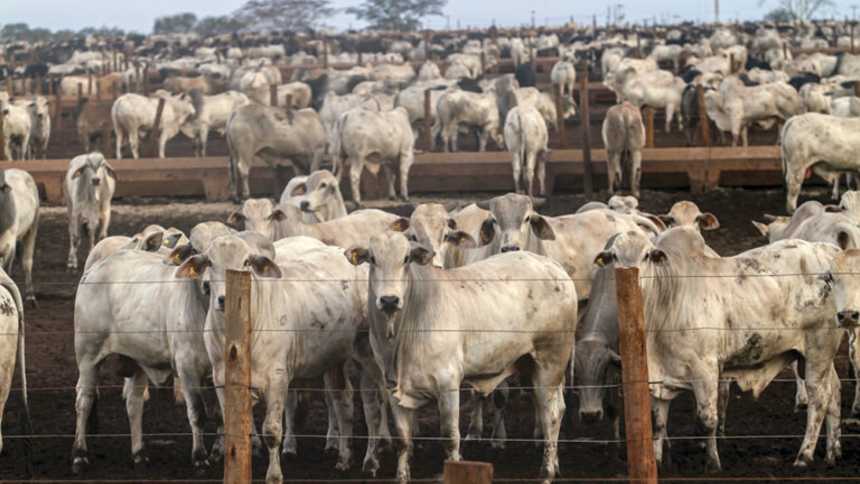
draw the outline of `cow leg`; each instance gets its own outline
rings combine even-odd
[[[133,159],[139,159],[139,129],[136,127],[131,127],[133,128],[128,130],[128,137],[129,143],[132,153]]]
[[[516,193],[523,193],[521,182],[522,176],[522,169],[523,161],[521,157],[521,150],[517,150],[512,153],[512,170],[514,182],[515,190]]]
[[[446,456],[446,460],[455,461],[461,461],[460,448],[460,441],[459,420],[460,412],[459,389],[459,384],[455,383],[452,385],[442,385],[437,403],[440,421],[440,434],[443,440],[442,443]]]
[[[180,368],[179,377],[174,379],[174,389],[178,386],[185,401],[187,417],[192,431],[192,463],[195,469],[202,469],[209,466],[203,434],[206,415],[206,410],[201,387],[203,383],[201,378],[192,375],[192,372],[182,370],[182,363],[179,363]]]
[[[558,458],[558,440],[562,418],[565,408],[561,386],[564,381],[563,371],[546,369],[541,367],[541,362],[538,361],[533,380],[534,389],[535,421],[539,422],[544,442],[543,460],[541,468],[541,476],[544,480],[544,484],[549,484],[556,475],[560,472]]]
[[[848,330],[849,342],[848,346],[849,350],[849,356],[854,374],[855,382],[855,393],[851,411],[852,417],[860,417],[860,329],[854,329]]]
[[[4,156],[6,161],[13,161],[12,148],[12,140],[11,135],[4,135]]]
[[[144,391],[147,386],[147,378],[145,373],[140,368],[136,372],[130,380],[131,385],[126,385],[129,391],[124,395],[126,399],[126,408],[129,421],[131,437],[131,447],[132,461],[135,465],[148,463],[148,458],[144,452],[144,448],[142,432],[142,423],[144,400]]]
[[[832,369],[832,355],[820,355],[819,352],[828,353],[829,348],[825,347],[826,343],[822,342],[822,347],[806,346],[814,349],[815,353],[807,354],[805,380],[808,395],[807,418],[805,435],[796,459],[794,465],[798,467],[805,467],[813,461],[814,453],[822,424],[827,413],[831,400],[834,396],[832,392],[839,394],[839,388],[831,388],[829,373]],[[807,340],[820,338],[807,336]]]
[[[401,153],[399,166],[400,184],[400,196],[403,201],[409,201],[409,190],[408,186],[410,169],[414,162],[414,151],[411,149]]]
[[[293,390],[288,392],[285,398],[284,425],[284,434],[282,448],[282,455],[297,455],[297,441],[295,435],[296,431],[295,422],[295,416],[299,398],[297,391]]]
[[[83,471],[83,467],[89,463],[88,456],[88,450],[86,441],[87,427],[97,394],[98,376],[97,362],[87,354],[78,362],[79,376],[76,388],[76,433],[72,453],[73,459],[72,470],[73,474],[79,474]]]
[[[167,140],[171,137],[169,132],[166,130],[161,130],[159,135],[158,146],[158,157],[164,160],[165,156],[165,148]]]
[[[669,445],[667,430],[668,419],[671,402],[671,400],[652,398],[652,405],[654,417],[654,447],[655,459],[658,466],[667,469],[670,465],[670,457],[668,451],[665,459],[663,458],[664,444]]]
[[[240,160],[236,168],[237,171],[238,191],[239,200],[244,200],[250,197],[250,189],[249,185],[250,171],[251,166],[250,165],[252,158],[248,158],[247,163],[244,158]]]
[[[93,250],[96,241],[96,237],[97,227],[87,224],[86,227],[89,245],[87,253],[88,255]]]
[[[798,412],[806,408],[808,404],[808,397],[805,384],[799,366],[801,362],[796,361],[792,363],[792,368],[795,378],[796,383],[795,406],[795,412]],[[849,344],[849,353],[852,347]]]
[[[413,436],[414,416],[415,410],[400,406],[396,399],[389,397],[389,400],[393,415],[398,435],[398,459],[397,478],[401,484],[406,484],[411,480],[410,461],[413,451]]]
[[[534,178],[536,166],[536,157],[534,152],[528,151],[526,154],[525,180],[527,192],[530,198],[534,199]]]
[[[104,200],[100,209],[100,228],[97,240],[101,240],[107,237],[111,219],[111,211],[110,200]]]
[[[123,138],[122,129],[118,126],[114,125],[114,130],[116,141],[115,140],[116,154],[116,159],[122,159],[122,148]],[[89,152],[90,134],[88,133],[84,135],[85,143],[85,152]]]
[[[364,165],[363,160],[350,160],[350,178],[352,193],[352,198],[356,205],[360,207],[361,205],[361,198],[360,187],[361,177]]]
[[[396,200],[397,196],[395,186],[395,176],[391,167],[388,163],[382,163],[382,169],[386,183],[388,194],[388,200]]]
[[[787,211],[789,214],[793,214],[797,206],[797,201],[801,192],[802,182],[802,178],[806,170],[805,165],[799,169],[797,174],[793,173],[785,173],[787,195],[786,204]],[[785,166],[791,166],[788,162]]]
[[[365,420],[368,431],[368,438],[365,456],[363,460],[362,471],[369,473],[374,477],[379,468],[378,454],[380,421],[381,417],[381,411],[385,404],[383,398],[379,398],[385,394],[375,390],[379,387],[371,373],[373,369],[367,366],[376,364],[372,361],[363,361],[360,381],[361,397]]]
[[[200,129],[199,138],[199,157],[206,157],[208,139],[209,131],[209,127],[207,124],[203,124]]]
[[[707,434],[706,445],[707,458],[706,471],[715,472],[721,470],[721,465],[717,447],[716,435],[718,425],[719,371],[702,361],[700,369],[697,373],[702,376],[694,382],[692,388],[697,404],[697,414]],[[715,378],[705,378],[704,375],[712,376]]]
[[[492,395],[492,405],[494,408],[492,414],[493,428],[491,436],[491,447],[497,450],[501,450],[505,449],[507,437],[504,416],[504,410],[509,396],[509,392],[506,385],[500,385]]]
[[[641,167],[642,161],[642,153],[641,149],[630,150],[631,166],[631,192],[635,198],[639,198],[640,194],[641,179],[642,173]]]
[[[727,410],[731,391],[731,381],[720,379],[718,386],[718,434],[721,436],[725,435],[725,430]]]
[[[481,441],[483,434],[483,416],[484,404],[486,399],[478,394],[474,389],[470,393],[470,398],[472,405],[472,411],[470,414],[470,421],[465,440],[468,441]]]
[[[74,217],[70,220],[69,229],[70,247],[67,262],[67,268],[70,270],[77,270],[78,265],[77,256],[78,247],[80,240],[80,225]]]
[[[324,378],[326,387],[330,394],[339,432],[337,437],[339,458],[335,468],[340,471],[346,471],[350,468],[351,458],[350,439],[353,433],[353,418],[354,414],[353,399],[353,388],[344,370],[344,365],[336,365],[336,366],[325,373]]]
[[[486,151],[486,148],[488,140],[488,130],[485,128],[481,128],[478,132],[479,151],[482,152]]]
[[[35,305],[36,300],[34,287],[32,277],[33,260],[39,223],[38,213],[32,226],[25,236],[23,242],[21,263],[25,278],[25,300]]]
[[[675,107],[671,104],[666,106],[665,111],[665,118],[666,116],[665,125],[665,131],[667,134],[671,132],[671,126],[674,115]]]
[[[621,164],[622,158],[622,152],[617,150],[608,150],[607,155],[609,164],[608,169],[608,190],[609,194],[615,194],[616,183],[620,188],[622,181],[622,168]]]
[[[831,397],[827,408],[826,425],[827,436],[826,445],[826,455],[825,460],[828,465],[835,465],[836,461],[842,457],[841,438],[841,407],[839,399],[841,392],[841,384],[834,366],[830,373],[830,379]]]
[[[289,380],[285,373],[270,375],[270,386],[265,395],[266,413],[263,426],[263,438],[269,453],[269,463],[266,475],[266,484],[279,484],[284,480],[280,462],[280,451],[282,436],[282,417],[284,410],[284,402]]]

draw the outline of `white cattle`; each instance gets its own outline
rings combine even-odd
[[[33,260],[40,217],[40,201],[38,189],[31,175],[22,170],[15,169],[0,170],[0,265],[5,271],[2,275],[11,274],[17,251],[17,245],[21,243],[21,264],[25,278],[25,298],[30,304],[35,304],[36,300],[32,277]]]
[[[395,180],[398,174],[400,179],[400,195],[403,200],[408,200],[409,196],[408,185],[410,169],[414,161],[414,136],[407,112],[404,108],[396,108],[390,111],[378,112],[361,108],[356,108],[343,114],[337,124],[335,141],[332,151],[335,161],[335,172],[340,177],[348,169],[352,191],[352,199],[356,204],[361,205],[360,180],[365,167],[373,174],[377,174],[381,169],[386,175],[388,187],[388,195],[391,200],[396,199]]]
[[[311,107],[312,95],[311,88],[306,83],[297,81],[277,86],[277,93],[278,107],[293,109],[301,109]],[[289,107],[287,103],[288,96],[290,100]]]
[[[226,131],[227,122],[232,112],[241,107],[251,102],[245,94],[235,91],[229,91],[224,93],[211,96],[205,96],[192,92],[191,97],[195,106],[195,115],[189,118],[180,128],[183,134],[193,140],[195,156],[205,157],[209,133],[210,130],[216,130],[222,137]]]
[[[482,94],[457,90],[453,90],[444,93],[437,101],[437,118],[432,129],[434,141],[440,133],[442,138],[445,153],[450,150],[458,151],[458,145],[459,131],[462,125],[479,129],[479,151],[485,151],[488,138],[492,137],[498,146],[503,146],[503,137],[500,122],[497,95],[493,92],[486,92]]]
[[[733,138],[732,146],[737,146],[740,140],[744,146],[748,146],[748,130],[750,125],[754,123],[765,123],[782,122],[801,112],[802,103],[797,91],[789,84],[780,82],[756,86],[746,86],[735,76],[729,76],[721,82],[719,92],[711,95],[712,103],[707,107],[715,110],[708,109],[708,114],[721,129],[728,126]]]
[[[204,340],[212,367],[213,381],[216,387],[224,386],[224,318],[227,270],[251,270],[251,278],[259,282],[252,285],[252,311],[255,315],[252,331],[265,332],[269,336],[253,341],[251,349],[251,386],[264,390],[262,395],[266,405],[266,415],[263,428],[269,453],[268,482],[281,482],[280,450],[282,435],[282,420],[289,386],[293,379],[325,377],[328,387],[339,390],[332,395],[339,431],[339,456],[336,468],[343,471],[349,468],[351,456],[349,441],[352,434],[352,397],[343,373],[343,366],[353,353],[352,349],[358,330],[366,325],[366,302],[361,299],[360,284],[354,282],[360,273],[341,258],[339,263],[335,256],[341,249],[325,247],[304,253],[300,260],[277,264],[237,236],[224,236],[214,239],[204,254],[189,258],[176,272],[176,277],[200,280],[210,288],[209,307],[206,317]],[[224,400],[223,388],[217,388],[217,392],[223,412]],[[368,425],[373,436],[376,425]]]
[[[860,98],[854,96],[846,97],[835,98],[831,100],[831,114],[838,117],[860,117]]]
[[[380,64],[373,67],[370,74],[371,80],[378,81],[391,81],[398,84],[407,84],[413,80],[416,76],[414,68],[409,64],[403,64],[399,65],[391,64]]]
[[[307,223],[303,220],[302,213],[299,209],[291,205],[280,204],[274,209],[270,217],[273,222],[272,240],[280,240],[287,237],[304,236],[320,240],[328,245],[343,247],[348,247],[352,245],[366,244],[372,235],[391,229],[399,229],[408,221],[390,213],[375,209],[368,209],[358,210],[343,217],[317,223]]]
[[[545,164],[549,156],[548,139],[548,131],[543,118],[538,110],[530,106],[518,106],[508,111],[504,129],[505,143],[512,156],[512,170],[515,189],[517,193],[527,192],[530,197],[534,197],[534,178],[536,173],[539,184],[538,194],[542,195],[546,193],[546,168]]]
[[[655,246],[649,238],[638,234],[619,233],[610,248],[595,259],[599,263],[615,262],[620,267],[638,267],[644,300],[649,378],[655,413],[655,455],[661,462],[670,402],[683,390],[693,390],[698,415],[707,432],[707,462],[710,469],[720,469],[720,462],[717,446],[719,380],[733,380],[744,390],[752,390],[755,398],[787,366],[801,356],[805,362],[807,390],[809,394],[806,431],[795,465],[804,466],[811,463],[822,421],[827,420],[827,462],[832,464],[841,452],[839,440],[839,380],[832,362],[844,335],[832,329],[835,313],[830,282],[815,276],[828,270],[839,249],[829,244],[816,244],[795,240],[781,242],[725,258],[715,256],[695,229],[680,226],[659,236]],[[799,273],[810,274],[805,277],[774,277]],[[754,321],[755,327],[745,327]]]
[[[227,221],[228,224],[238,229],[257,233],[264,236],[270,240],[273,240],[273,221],[271,217],[275,204],[269,199],[264,198],[260,199],[248,199],[244,200],[240,208],[229,215]]]
[[[417,79],[419,82],[424,81],[435,81],[443,78],[442,77],[441,72],[437,64],[433,61],[427,60],[422,65],[419,71]]]
[[[177,246],[186,244],[190,241],[181,230],[174,228],[167,229],[158,225],[149,225],[140,232],[132,236],[109,236],[99,241],[90,252],[86,259],[83,272],[88,272],[91,267],[101,260],[122,250],[132,249],[149,252],[157,252],[164,256],[169,256]]]
[[[196,114],[195,109],[187,95],[183,94],[178,96],[160,95],[146,97],[136,94],[131,93],[120,96],[114,103],[111,110],[111,117],[116,138],[116,158],[121,160],[124,137],[128,139],[133,158],[139,159],[139,141],[140,131],[153,132],[160,98],[165,100],[159,127],[158,152],[159,158],[165,158],[165,146],[167,142],[179,133],[181,127],[188,119]]]
[[[92,251],[96,241],[105,238],[108,232],[111,216],[111,201],[116,187],[116,175],[112,167],[99,151],[74,157],[70,162],[65,178],[64,186],[65,200],[68,212],[70,244],[67,266],[70,270],[78,270],[78,253],[82,227],[87,232],[89,243],[87,252]]]
[[[26,433],[31,433],[32,429],[28,399],[26,365],[24,309],[20,292],[14,281],[0,267],[0,314],[0,358],[0,423],[1,423],[8,397],[12,389],[13,377],[16,365],[16,361],[20,373],[19,386],[16,390],[20,392],[24,407],[24,415],[17,418],[23,419],[22,431]],[[0,434],[0,451],[3,447],[2,434]],[[29,454],[25,452],[25,459],[29,459]]]
[[[27,158],[32,159],[45,159],[51,132],[51,122],[50,107],[47,99],[43,96],[35,96],[31,99],[16,99],[13,104],[21,107],[27,110],[30,120],[31,131],[27,147]]]
[[[323,222],[347,216],[345,203],[336,177],[329,170],[319,170],[305,177],[301,177],[294,183],[290,181],[281,196],[280,203],[285,204],[291,204],[303,211],[305,221],[310,223]]]
[[[458,269],[446,270],[428,266],[434,254],[422,246],[413,247],[403,234],[387,233],[373,237],[368,246],[350,248],[345,254],[352,264],[370,264],[368,305],[371,345],[380,370],[393,387],[392,410],[400,441],[397,477],[402,484],[411,480],[410,463],[416,410],[433,399],[438,403],[446,460],[460,460],[459,413],[459,389],[465,381],[486,397],[511,374],[527,369],[517,362],[524,356],[534,362],[525,373],[535,387],[535,421],[539,422],[544,438],[544,451],[541,472],[548,484],[559,471],[557,440],[564,409],[562,389],[572,350],[576,326],[577,298],[575,286],[558,264],[543,257],[522,252],[502,255]],[[530,279],[527,292],[515,284],[486,284],[480,281],[505,278]],[[430,280],[445,282],[425,284]]]
[[[436,111],[439,98],[445,93],[449,86],[445,81],[441,82],[436,81],[428,83],[418,83],[400,91],[395,98],[395,107],[402,107],[406,109],[413,127],[413,131],[417,134],[420,123],[418,122],[425,120],[427,116],[425,112],[425,91],[430,90],[430,111],[429,115],[431,122],[431,126],[435,122],[436,116]]]
[[[617,92],[620,99],[628,101],[640,109],[645,106],[657,109],[664,109],[666,114],[665,128],[666,132],[670,132],[675,111],[680,109],[682,95],[686,85],[683,80],[667,71],[654,70],[638,74],[632,68],[616,72]]]
[[[793,117],[785,123],[781,135],[781,156],[787,191],[787,211],[792,214],[796,207],[802,184],[813,172],[829,179],[843,173],[856,173],[860,168],[856,160],[856,154],[860,148],[855,135],[860,126],[860,118],[844,118],[815,113],[808,113]]]
[[[26,159],[29,153],[30,139],[32,132],[32,120],[28,109],[13,103],[5,103],[0,108],[2,117],[4,148],[4,154],[7,161]],[[13,153],[13,147],[17,149]]]
[[[562,96],[569,96],[572,100],[576,82],[576,70],[574,64],[570,61],[563,60],[556,63],[551,70],[550,77],[552,83],[557,92]]]
[[[508,103],[507,107],[522,106],[532,107],[538,110],[545,122],[548,129],[558,130],[558,117],[555,100],[551,94],[540,92],[537,88],[531,87],[521,87],[515,88],[509,96],[514,101]],[[576,113],[576,107],[574,101],[571,97],[564,97],[561,101],[562,107],[565,111],[561,114],[563,119],[572,118]]]
[[[816,112],[814,113],[830,114],[832,107],[832,100],[833,88],[829,85],[825,84],[811,83],[807,83],[802,86],[799,93],[801,99],[802,109],[803,113]]]
[[[674,66],[676,73],[679,69],[679,60],[684,47],[676,44],[670,44],[668,45],[656,45],[648,57],[654,59],[658,64],[661,62],[671,62]]]
[[[642,149],[645,143],[645,129],[639,109],[628,102],[623,103],[613,106],[607,111],[602,127],[602,139],[607,150],[608,164],[608,188],[610,194],[614,194],[616,185],[621,186],[623,172],[622,159],[626,159],[629,165],[631,193],[638,198],[641,178],[641,169]]]

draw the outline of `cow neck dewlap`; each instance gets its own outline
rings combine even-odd
[[[686,275],[686,271],[692,269],[691,264],[677,264],[676,257],[668,256],[665,261],[659,264],[647,261],[643,264],[640,276],[644,302],[646,330],[652,330],[673,329],[678,323],[682,314],[684,303],[689,295],[694,295],[696,289],[693,284],[700,278],[678,277]]]

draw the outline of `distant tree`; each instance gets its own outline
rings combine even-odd
[[[217,35],[234,32],[246,27],[246,23],[240,19],[233,16],[228,16],[211,16],[200,19],[194,27],[194,31],[204,37]]]
[[[72,30],[67,29],[63,29],[53,33],[53,40],[58,41],[66,41],[72,39],[76,36],[76,32]]]
[[[125,35],[125,31],[117,27],[110,27],[106,26],[96,27],[89,26],[91,27],[86,27],[78,31],[78,34],[83,36],[90,35],[95,35],[105,37],[122,37]]]
[[[183,13],[156,18],[153,28],[153,33],[158,34],[177,33],[190,32],[198,20],[195,14],[188,12]]]
[[[777,7],[772,10],[765,16],[765,20],[785,22],[798,21],[805,22],[811,20],[816,13],[825,8],[834,6],[833,0],[779,0]],[[759,0],[760,7],[767,3],[766,0]]]
[[[51,30],[46,28],[36,28],[29,30],[26,35],[26,40],[30,42],[49,41],[51,40],[53,36]]]
[[[0,31],[0,39],[8,41],[27,40],[27,36],[30,31],[30,29],[27,23],[13,23],[9,24],[5,24]]]
[[[323,21],[335,13],[337,9],[331,8],[331,0],[249,0],[234,13],[249,28],[256,30],[284,30],[297,31],[318,28]]]
[[[421,19],[428,16],[441,16],[448,0],[365,0],[359,6],[346,8],[346,12],[368,23],[368,28],[378,30],[413,31],[421,27]]]

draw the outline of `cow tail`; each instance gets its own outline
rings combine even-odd
[[[520,134],[520,156],[521,164],[526,162],[527,148],[527,144],[526,131],[524,128],[522,120],[522,112],[519,108],[517,111],[518,123],[518,127]],[[527,192],[531,194],[531,187],[526,187]]]
[[[785,140],[785,136],[790,127],[797,118],[797,116],[789,118],[783,126],[781,131],[779,132],[779,136],[777,141],[780,151],[780,155],[783,172],[783,185],[785,190],[788,190],[787,182],[788,172],[788,164]]]
[[[24,408],[24,416],[21,427],[24,438],[24,452],[26,471],[28,477],[32,476],[33,472],[32,463],[32,447],[30,439],[32,432],[32,423],[29,405],[26,370],[25,343],[25,327],[23,314],[19,314],[18,321],[18,348],[17,352],[20,375],[22,400]]]

